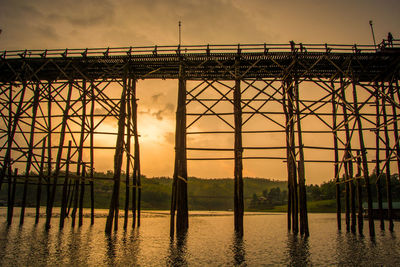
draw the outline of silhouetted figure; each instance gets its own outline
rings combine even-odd
[[[389,47],[393,47],[393,37],[390,31],[388,34],[388,43]]]
[[[294,41],[290,41],[290,44],[292,52],[295,52],[295,42]]]

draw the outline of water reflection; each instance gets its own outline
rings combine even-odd
[[[138,265],[138,256],[140,252],[141,242],[140,237],[140,233],[138,228],[136,228],[131,230],[131,232],[125,231],[122,234],[121,241],[119,242],[119,246],[121,253],[119,257],[120,259],[124,259],[124,261],[127,261],[122,265],[130,266],[134,266]]]
[[[245,245],[242,236],[238,235],[235,233],[233,237],[231,249],[233,253],[234,259],[234,265],[237,266],[244,266],[246,265],[245,258]]]
[[[292,234],[288,234],[287,243],[287,250],[289,258],[287,259],[289,260],[288,265],[293,266],[306,266],[310,264],[309,240],[307,238]]]
[[[188,265],[186,256],[187,250],[187,234],[185,233],[186,234],[181,234],[177,235],[176,240],[172,239],[170,240],[168,257],[167,258],[167,265],[170,266],[186,266]]]
[[[116,255],[117,257],[116,249],[117,235],[115,234],[113,235],[106,235],[105,237],[106,241],[107,251],[106,256],[107,254],[106,260],[108,265],[110,266],[114,266],[116,262]]]
[[[173,266],[239,266],[284,265],[303,266],[307,265],[330,266],[334,265],[355,266],[399,266],[400,258],[400,240],[396,236],[400,229],[396,223],[396,232],[378,231],[374,239],[367,235],[361,236],[357,234],[338,232],[336,225],[336,214],[312,214],[310,218],[313,223],[312,235],[307,239],[287,233],[286,226],[278,227],[285,223],[285,216],[248,216],[247,221],[248,228],[243,239],[235,235],[233,231],[232,217],[217,216],[197,217],[192,220],[192,225],[187,235],[179,236],[173,240],[169,240],[169,217],[154,217],[144,218],[142,228],[115,232],[110,236],[105,235],[104,230],[106,218],[99,218],[94,226],[89,226],[90,218],[86,220],[81,228],[66,227],[60,231],[56,225],[47,232],[43,221],[38,226],[34,225],[34,217],[28,217],[21,228],[17,223],[10,227],[0,221],[0,266],[158,266],[162,265]],[[5,216],[0,216],[0,220],[5,221]]]
[[[356,235],[348,233],[344,234],[338,234],[337,237],[336,243],[337,250],[336,248],[337,262],[340,264],[345,264],[343,263],[354,265],[359,265],[363,263],[365,256],[371,253],[371,249],[368,249],[366,238],[362,235]],[[370,240],[371,241],[370,245],[374,245],[374,241]]]

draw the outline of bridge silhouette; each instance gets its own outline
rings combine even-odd
[[[0,53],[0,95],[1,127],[0,146],[1,168],[0,185],[8,183],[8,224],[12,223],[16,184],[23,184],[20,223],[24,222],[24,215],[29,187],[36,190],[36,222],[39,221],[42,186],[47,190],[46,211],[46,226],[50,228],[56,195],[61,194],[60,227],[64,227],[64,221],[72,205],[72,226],[78,216],[78,226],[83,224],[83,202],[85,190],[89,186],[91,205],[91,223],[94,223],[94,193],[96,153],[107,149],[114,150],[114,184],[106,226],[107,234],[118,227],[120,184],[125,183],[126,193],[124,228],[128,223],[129,207],[133,215],[132,226],[140,225],[141,176],[137,115],[136,81],[142,79],[176,79],[178,91],[175,140],[175,159],[171,205],[171,236],[188,230],[188,161],[233,160],[234,182],[234,226],[237,234],[243,235],[244,198],[243,193],[243,160],[277,161],[286,163],[288,179],[288,230],[309,236],[307,213],[305,181],[307,164],[328,164],[333,167],[336,185],[338,229],[341,229],[341,200],[344,186],[346,230],[363,232],[362,189],[366,190],[369,220],[369,234],[374,235],[373,213],[370,177],[372,168],[377,176],[377,187],[381,226],[384,227],[382,207],[383,183],[385,179],[389,221],[389,229],[393,231],[391,183],[391,163],[395,163],[400,174],[400,152],[397,117],[400,107],[399,79],[400,69],[400,40],[384,41],[378,46],[363,45],[307,44],[296,43],[278,44],[155,46],[106,48],[4,51]],[[229,136],[233,138],[233,147],[189,147],[187,138],[198,135]],[[244,136],[261,134],[266,141],[273,135],[282,136],[283,146],[257,144],[247,146],[243,140]],[[198,131],[193,126],[212,117],[223,125],[216,130]],[[117,132],[102,131],[102,124],[109,118],[118,120]],[[330,153],[329,158],[307,158],[305,152],[322,150]],[[115,146],[108,147],[95,140],[104,135],[115,141]],[[244,127],[257,117],[265,121],[250,129]],[[306,145],[306,135],[322,141],[317,145]],[[205,155],[198,157],[187,157],[191,151]],[[247,151],[259,151],[255,156],[246,156]],[[121,181],[122,168],[125,168],[126,179]],[[315,121],[311,125],[306,121],[311,118]],[[277,150],[276,154],[261,153]]]

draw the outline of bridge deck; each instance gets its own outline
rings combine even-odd
[[[318,78],[334,79],[341,75],[346,76],[354,75],[361,81],[385,80],[385,76],[400,65],[400,50],[394,45],[377,49],[373,46],[339,45],[304,45],[300,44],[284,45],[236,45],[192,46],[177,47],[167,46],[91,49],[37,50],[4,51],[0,56],[0,82],[7,82],[30,80],[47,80],[51,81],[75,79],[113,79],[122,77],[125,66],[129,66],[131,75],[139,79],[149,79],[153,78],[170,79],[178,78],[180,66],[184,66],[186,79],[224,79],[283,78],[290,72],[301,79]],[[238,63],[240,67],[239,72],[235,75],[234,68]]]

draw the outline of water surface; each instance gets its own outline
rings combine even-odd
[[[4,209],[0,209],[0,266],[130,266],[134,265],[147,266],[163,266],[167,265],[182,266],[228,266],[293,265],[299,266],[310,265],[375,265],[400,266],[400,242],[397,236],[400,230],[399,223],[395,221],[395,232],[383,231],[376,228],[377,234],[375,238],[369,238],[367,228],[364,236],[337,231],[335,214],[309,214],[310,237],[306,239],[287,233],[286,215],[279,213],[246,213],[244,218],[245,230],[243,239],[235,237],[233,229],[233,217],[231,212],[191,212],[189,230],[186,237],[171,241],[169,237],[169,217],[166,211],[143,212],[142,224],[139,229],[122,230],[123,218],[119,220],[120,229],[110,237],[104,233],[106,211],[97,211],[95,225],[90,226],[90,219],[85,217],[83,226],[72,228],[70,219],[66,219],[66,226],[61,232],[58,228],[58,218],[53,218],[53,227],[47,232],[44,227],[44,217],[35,227],[32,210],[28,215],[22,228],[18,224],[18,211],[11,227],[7,227]]]

